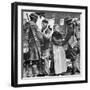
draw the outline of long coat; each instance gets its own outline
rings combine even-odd
[[[40,40],[42,37],[40,32],[36,30],[38,29],[38,28],[36,24],[31,21],[29,27],[28,26],[29,30],[29,42],[30,52],[30,56],[29,60],[39,60],[41,55],[40,46]]]

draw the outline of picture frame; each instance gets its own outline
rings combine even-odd
[[[86,6],[80,6],[68,5],[50,4],[37,3],[19,2],[15,2],[11,4],[11,86],[16,87],[33,86],[51,85],[68,84],[85,83],[89,82],[88,81],[88,44],[87,46],[88,40],[88,7]],[[23,21],[25,16],[24,15],[25,13],[26,17],[28,13],[32,13],[30,12],[35,12],[40,14],[40,12],[47,14],[47,17],[49,17],[49,16],[56,19],[56,16],[59,17],[59,11],[61,16],[61,21],[57,19],[57,22],[63,26],[64,25],[63,16],[64,14],[64,18],[65,17],[69,15],[68,13],[72,13],[70,15],[73,17],[75,15],[80,18],[80,51],[80,59],[81,61],[80,66],[81,70],[80,72],[81,74],[77,76],[78,75],[69,75],[58,77],[60,76],[53,76],[39,77],[35,77],[29,78],[27,75],[27,78],[23,78],[23,67],[24,67],[22,62],[23,62],[22,60],[24,56],[23,51],[23,36],[24,34],[22,33],[23,27]],[[46,13],[51,13],[50,15]],[[75,14],[72,14],[73,13]],[[39,24],[40,26],[40,23]]]

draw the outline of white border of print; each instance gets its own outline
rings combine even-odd
[[[22,6],[18,6],[18,84],[28,84],[37,83],[41,83],[56,82],[61,82],[70,81],[74,81],[85,80],[85,10],[80,9],[76,9],[62,8],[58,8],[44,7],[29,6],[25,6],[21,5]],[[48,11],[56,11],[71,12],[77,12],[81,13],[80,18],[80,25],[81,23],[80,27],[81,25],[80,30],[80,41],[81,39],[80,44],[80,51],[81,49],[80,58],[80,67],[81,73],[80,75],[76,75],[70,76],[72,75],[68,76],[70,75],[66,76],[56,76],[50,77],[52,76],[42,77],[38,77],[22,79],[21,74],[21,11],[22,9],[27,10],[27,9],[30,10],[41,10],[45,11],[43,10]]]

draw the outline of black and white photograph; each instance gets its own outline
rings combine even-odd
[[[27,77],[36,77],[43,76],[41,77],[50,76],[55,76],[72,75],[79,75],[80,73],[80,13],[65,12],[61,12],[39,11],[32,11],[34,12],[28,11],[24,11],[23,9],[22,16],[22,54],[23,52],[22,59],[22,76],[23,78]]]
[[[86,7],[77,7],[69,6],[64,7],[63,4],[60,8],[60,5],[56,7],[53,5],[50,6],[52,7],[42,4],[41,6],[36,4],[37,5],[31,4],[25,4],[25,7],[24,4],[17,3],[16,6],[17,7],[15,12],[19,12],[18,13],[14,15],[18,17],[13,20],[16,20],[16,24],[15,26],[17,30],[16,37],[17,35],[17,42],[16,49],[17,47],[16,54],[18,59],[17,60],[15,64],[17,64],[15,67],[17,66],[17,69],[15,69],[17,73],[17,75],[15,74],[17,79],[17,83],[20,84],[31,84],[40,83],[38,84],[45,83],[53,83],[58,82],[62,83],[67,82],[65,83],[72,82],[82,82],[86,81],[86,75],[87,71],[86,66],[86,47],[85,41],[86,39],[86,11]]]

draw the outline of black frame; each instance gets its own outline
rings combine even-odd
[[[88,49],[87,51],[88,47],[88,7],[86,6],[80,6],[66,5],[62,5],[50,4],[34,3],[29,3],[19,2],[15,2],[11,4],[11,84],[13,87],[17,87],[30,86],[36,86],[47,85],[66,84],[82,83],[87,83],[88,81]],[[85,24],[86,22],[85,31],[85,80],[73,81],[58,82],[42,83],[26,84],[19,84],[17,83],[18,79],[17,80],[18,76],[18,72],[17,74],[18,66],[18,45],[17,47],[18,43],[17,41],[18,39],[18,17],[17,19],[18,15],[18,8],[16,8],[20,5],[29,6],[38,6],[36,7],[40,6],[38,7],[42,6],[47,7],[64,8],[68,8],[79,9],[84,9],[85,11],[85,15],[86,13],[85,18]]]

